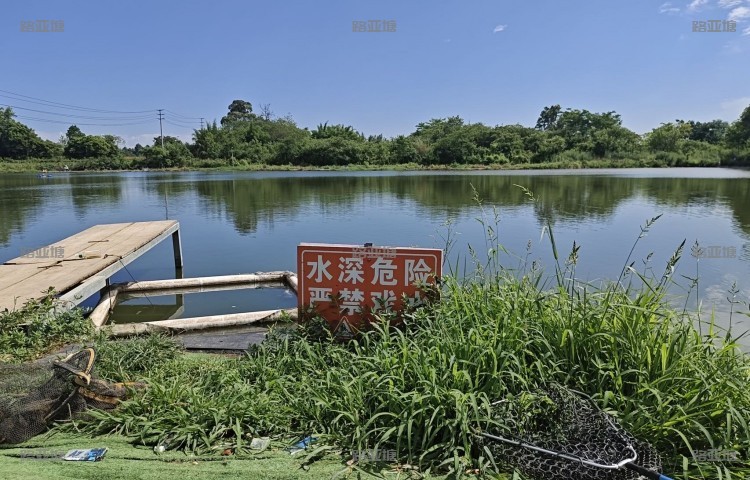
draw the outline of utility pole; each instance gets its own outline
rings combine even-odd
[[[164,109],[158,109],[158,116],[160,124],[160,131],[161,147],[164,148],[164,141],[163,136],[162,121],[164,117],[163,110]]]
[[[202,130],[203,130],[204,118],[205,117],[200,117],[201,129]]]

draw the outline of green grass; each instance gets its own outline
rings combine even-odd
[[[41,436],[17,447],[0,449],[0,478],[19,480],[97,480],[101,479],[114,480],[206,480],[238,478],[280,480],[304,480],[339,477],[356,478],[339,456],[331,455],[307,465],[300,454],[293,456],[283,450],[286,444],[274,442],[265,452],[226,456],[219,455],[195,457],[181,453],[169,452],[157,455],[151,448],[133,446],[122,436],[93,437],[77,434],[57,434],[49,437]],[[70,449],[105,447],[109,449],[102,461],[93,463],[65,461],[58,459]],[[386,479],[404,479],[410,477],[385,468],[382,473]],[[377,478],[360,471],[361,478]],[[43,458],[52,456],[57,458]]]
[[[298,335],[271,342],[241,359],[197,356],[178,357],[153,366],[141,375],[151,386],[113,412],[96,414],[78,427],[89,433],[114,432],[132,437],[138,444],[153,445],[165,442],[174,450],[210,455],[229,447],[244,450],[249,435],[299,436],[315,434],[331,449],[396,449],[400,462],[418,466],[422,471],[461,472],[472,468],[491,469],[473,434],[473,427],[504,429],[490,419],[490,402],[499,399],[513,400],[551,380],[585,392],[637,436],[647,439],[661,451],[672,474],[684,473],[683,478],[701,478],[717,466],[688,461],[693,451],[714,448],[738,450],[746,460],[750,441],[750,362],[734,340],[713,328],[701,336],[695,328],[664,302],[658,285],[632,293],[614,287],[590,291],[540,288],[541,275],[531,274],[519,279],[501,271],[488,279],[459,282],[448,278],[442,302],[413,315],[403,330],[376,328],[354,343],[338,344]],[[737,474],[750,472],[746,463],[726,465]]]
[[[636,158],[596,158],[587,154],[568,154],[552,161],[537,163],[507,163],[424,165],[415,163],[401,164],[355,164],[340,166],[325,166],[319,167],[295,165],[272,165],[239,160],[232,164],[222,159],[187,159],[182,167],[160,168],[150,168],[151,171],[342,171],[427,171],[502,170],[574,169],[625,168],[712,167],[726,166],[717,161],[709,159],[693,159],[687,160],[677,155],[665,159],[648,153]],[[87,171],[121,171],[140,170],[139,158],[123,157],[114,159],[88,159],[78,160],[61,158],[55,159],[0,160],[0,173],[38,173],[45,169],[52,173],[61,172],[66,164],[72,172]]]
[[[80,310],[74,310],[61,313],[57,312],[55,308],[54,292],[50,291],[42,300],[32,300],[12,311],[8,310],[0,311],[0,362],[17,362],[31,360],[57,347],[90,338],[94,330],[90,322],[85,321]]]

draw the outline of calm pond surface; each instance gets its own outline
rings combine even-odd
[[[542,235],[545,224],[551,223],[563,263],[575,241],[580,247],[576,278],[590,282],[616,280],[645,220],[662,215],[638,245],[631,258],[637,271],[644,271],[646,258],[653,274],[660,277],[671,254],[684,239],[686,246],[673,278],[685,288],[673,287],[675,304],[692,308],[701,300],[706,317],[713,309],[722,325],[729,320],[729,290],[736,281],[738,301],[750,300],[750,170],[696,168],[513,172],[374,172],[130,173],[56,174],[47,179],[31,174],[7,174],[0,176],[0,261],[6,261],[28,250],[52,243],[96,224],[171,219],[180,220],[185,265],[181,275],[191,277],[295,269],[296,244],[306,242],[445,247],[450,224],[452,246],[446,260],[465,273],[471,264],[469,244],[486,260],[485,230],[477,220],[484,210],[486,220],[494,225],[493,206],[499,215],[499,241],[511,254],[500,254],[501,265],[513,269],[536,260],[551,274],[554,266],[549,239]],[[283,289],[241,290],[130,300],[117,309],[118,320],[143,321],[155,309],[184,304],[182,317],[296,306],[295,296]],[[175,278],[171,242],[164,242],[114,277],[114,282]],[[733,325],[746,331],[750,325],[748,315],[733,315]],[[697,240],[703,249],[700,259],[691,254],[691,246]],[[698,273],[698,288],[686,296],[691,280]],[[535,203],[516,185],[524,186],[534,193]],[[474,201],[474,188],[483,202],[481,207]],[[746,313],[747,304],[734,307]]]

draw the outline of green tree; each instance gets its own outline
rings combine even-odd
[[[458,164],[466,164],[473,163],[478,160],[478,147],[470,138],[470,137],[460,130],[456,130],[444,136],[435,142],[433,149],[434,162],[441,165]]]
[[[722,120],[715,120],[708,122],[699,122],[690,120],[692,121],[687,122],[691,127],[690,140],[699,141],[714,144],[719,144],[723,141],[729,127],[729,123]]]
[[[517,124],[511,125],[498,126],[494,128],[494,139],[490,146],[490,151],[495,154],[499,154],[512,163],[526,163],[530,162],[533,155],[532,149],[537,147],[538,131]]]
[[[316,129],[311,132],[311,136],[315,139],[338,138],[356,141],[364,141],[364,135],[358,132],[351,126],[345,126],[340,124],[334,125],[328,125],[327,122],[323,124],[319,124]]]
[[[560,105],[556,104],[548,107],[544,107],[537,121],[535,128],[539,130],[548,130],[556,128],[558,119],[560,115],[561,109]]]
[[[595,113],[587,110],[567,109],[560,114],[553,130],[561,135],[565,140],[567,149],[577,149],[594,153],[596,148],[595,133],[603,130],[612,129],[616,129],[621,126],[621,120],[620,115],[613,111],[604,113]],[[603,141],[601,133],[599,136],[599,142]]]
[[[85,135],[81,130],[80,128],[75,125],[71,125],[68,129],[65,135],[66,139],[69,143],[72,139],[85,137]]]
[[[458,130],[464,126],[464,121],[458,116],[452,116],[454,117],[432,119],[427,122],[423,122],[418,124],[415,131],[412,135],[413,136],[421,138],[431,143],[433,143],[446,136]]]
[[[726,133],[725,140],[727,146],[736,149],[750,149],[750,106],[747,106],[742,113],[739,119],[731,124]]]
[[[75,134],[69,137],[64,149],[64,155],[69,158],[79,159],[88,158],[113,158],[119,156],[120,152],[117,143],[117,137],[110,135],[101,136],[80,134],[82,135]]]
[[[207,124],[205,128],[198,130],[194,130],[193,135],[192,153],[198,158],[211,159],[220,158],[221,146],[221,131],[215,121]]]
[[[229,113],[220,120],[222,126],[232,126],[240,122],[252,120],[255,116],[252,112],[252,103],[242,100],[234,100],[228,107]]]
[[[423,163],[425,156],[419,152],[415,139],[399,135],[391,141],[389,146],[391,159],[393,163],[401,164],[410,163]]]
[[[152,168],[167,168],[184,166],[192,156],[187,144],[175,137],[171,136],[164,136],[164,147],[161,146],[161,137],[154,137],[153,146],[142,147],[141,151],[145,161],[145,166]]]
[[[668,123],[663,123],[658,127],[654,129],[646,135],[645,143],[649,150],[656,152],[679,152],[681,144],[690,139],[692,127],[689,123],[681,122],[674,123],[670,122]]]
[[[60,155],[61,151],[61,147],[53,142],[41,139],[32,129],[14,119],[15,115],[10,107],[4,109],[0,109],[0,158],[18,159],[31,158],[49,158]]]

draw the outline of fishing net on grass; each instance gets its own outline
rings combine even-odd
[[[615,465],[627,459],[635,457],[634,463],[653,471],[661,471],[661,459],[657,451],[649,444],[637,439],[617,424],[611,416],[597,408],[590,399],[585,399],[561,385],[552,385],[539,392],[523,394],[513,402],[499,401],[493,405],[495,419],[505,428],[487,432],[511,441],[518,441],[547,450],[603,465]],[[599,468],[577,461],[535,451],[524,446],[482,437],[481,443],[490,449],[496,462],[509,470],[516,469],[530,479],[541,480],[633,480],[642,478],[638,473],[625,468],[613,469]]]
[[[88,348],[72,354],[63,360],[44,363],[37,362],[18,365],[0,365],[0,443],[20,443],[43,432],[55,421],[66,420],[90,407],[102,409],[112,408],[126,397],[126,385],[109,383],[92,377],[92,370],[95,358],[94,349]]]

